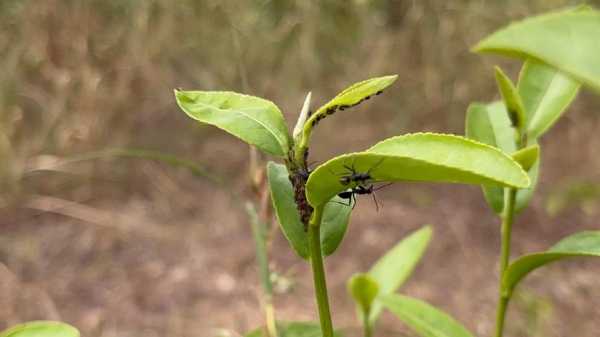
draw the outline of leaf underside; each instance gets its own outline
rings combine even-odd
[[[267,166],[267,171],[271,196],[276,215],[284,235],[296,253],[306,260],[309,256],[308,237],[300,218],[294,198],[293,188],[288,177],[288,172],[285,165],[269,162]],[[343,238],[346,231],[349,220],[352,207],[345,204],[341,198],[336,198],[326,205],[322,219],[321,230],[321,247],[325,256],[331,255],[337,249]]]
[[[516,153],[516,132],[512,125],[505,106],[500,100],[489,104],[481,103],[474,103],[469,106],[467,110],[466,127],[466,135],[470,138],[498,148],[507,153],[519,156],[525,154],[529,159],[524,163],[530,167],[527,173],[531,183],[529,187],[521,189],[517,192],[517,197],[515,209],[519,212],[527,206],[532,197],[537,183],[540,163],[539,147],[537,151],[537,160],[531,163],[530,151],[536,152],[534,148],[523,149],[520,154]],[[498,214],[502,212],[504,205],[504,188],[497,186],[482,186],[486,201],[491,208]],[[532,147],[536,147],[535,143]]]
[[[536,140],[549,130],[558,120],[578,94],[580,84],[559,70],[534,59],[528,59],[524,64],[521,71],[518,86],[518,91],[523,100],[526,113],[527,127],[527,138],[532,141]]]
[[[478,43],[473,49],[477,52],[486,52],[518,57],[523,59],[534,58],[552,66],[573,77],[576,81],[582,82],[600,93],[600,44],[597,39],[600,34],[600,12],[596,10],[569,10],[537,16],[513,23],[495,32]]]

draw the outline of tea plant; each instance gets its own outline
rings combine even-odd
[[[260,98],[229,92],[175,91],[178,104],[189,116],[199,121],[217,126],[271,155],[282,159],[282,164],[271,162],[267,167],[273,205],[283,233],[299,256],[308,260],[312,266],[315,294],[323,336],[333,336],[333,328],[328,299],[323,257],[332,254],[338,247],[345,233],[352,206],[344,203],[343,195],[372,191],[374,183],[408,181],[426,181],[490,185],[516,188],[529,186],[529,178],[518,163],[499,149],[455,135],[424,133],[411,134],[389,138],[364,151],[346,154],[333,158],[310,171],[307,164],[312,132],[321,120],[337,112],[341,113],[380,93],[396,80],[398,76],[385,76],[364,81],[351,86],[310,115],[308,99],[292,135],[289,134],[281,112],[273,103]],[[377,303],[364,314],[371,318],[363,320],[370,325],[377,317],[381,304]],[[384,279],[392,276],[397,271],[389,267],[381,271]],[[396,287],[382,284],[388,293],[394,291]],[[288,322],[287,327],[299,327]]]
[[[320,326],[323,337],[334,336],[329,304],[323,259],[335,251],[343,239],[356,195],[372,194],[378,184],[406,181],[428,181],[482,185],[486,200],[501,219],[501,277],[496,324],[496,336],[502,336],[506,310],[515,287],[528,273],[550,262],[568,257],[600,255],[600,232],[582,232],[567,237],[547,251],[523,256],[510,263],[511,228],[516,214],[525,207],[531,198],[540,172],[540,147],[537,140],[553,125],[575,97],[581,83],[600,90],[600,62],[597,38],[600,33],[600,13],[588,8],[577,9],[540,16],[505,28],[481,42],[474,50],[516,55],[526,61],[516,86],[500,68],[496,68],[496,77],[502,101],[487,104],[477,103],[470,106],[467,115],[467,136],[473,140],[454,135],[426,133],[409,134],[386,139],[363,151],[340,155],[310,170],[307,164],[312,134],[322,120],[336,113],[341,114],[388,88],[397,79],[397,75],[375,78],[352,85],[311,114],[309,95],[292,134],[288,133],[282,114],[275,104],[263,99],[231,92],[174,91],[178,104],[192,119],[219,127],[270,155],[280,158],[282,163],[269,162],[267,170],[273,203],[281,229],[295,252],[311,264]],[[394,254],[389,263],[368,273],[355,275],[349,282],[350,293],[356,301],[366,337],[372,334],[373,326],[382,307],[387,308],[422,336],[471,336],[470,332],[446,314],[419,300],[392,294],[408,273],[396,278],[390,276],[398,272],[396,264],[406,260],[406,256]],[[315,324],[289,322],[280,326],[279,334],[291,336],[315,330]],[[261,335],[260,330],[249,335]],[[268,335],[276,334],[269,328]]]

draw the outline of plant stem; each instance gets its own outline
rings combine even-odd
[[[308,227],[309,245],[316,299],[317,303],[321,328],[323,337],[333,337],[333,328],[329,306],[326,281],[320,241],[320,228],[323,210],[324,206],[322,205],[314,209],[314,211],[310,223]]]
[[[268,295],[266,301],[265,306],[266,326],[269,337],[276,337],[278,336],[277,331],[275,315],[275,313],[272,301],[272,296]]]
[[[505,317],[510,296],[508,292],[503,289],[502,284],[509,261],[510,257],[511,235],[515,211],[515,205],[517,189],[510,188],[506,191],[505,206],[502,217],[501,238],[500,274],[499,291],[499,297],[497,311],[495,337],[502,337],[504,328]]]
[[[366,337],[371,337],[372,335],[372,331],[371,326],[369,322],[369,318],[370,314],[371,313],[367,312],[363,314],[363,336]]]

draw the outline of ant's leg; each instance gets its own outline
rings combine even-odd
[[[393,182],[388,183],[383,185],[381,185],[373,189],[373,191],[377,191],[388,186],[389,186],[393,184]]]
[[[353,211],[357,203],[357,199],[355,194],[352,194],[352,198],[351,198],[354,203],[352,205],[352,209]]]
[[[386,158],[384,157],[385,158],[381,158],[381,160],[376,163],[378,164],[376,164],[370,168],[369,169],[367,172],[367,174],[370,174],[372,171],[373,170],[379,166]]]
[[[328,166],[327,168],[332,175],[337,176],[341,176],[339,177],[346,175],[343,173],[336,173],[332,171]]]
[[[336,200],[331,200],[327,203],[331,202],[339,204],[346,206],[350,206],[349,205],[343,202],[335,201]]]
[[[379,210],[379,204],[377,200],[376,196],[374,192],[372,192],[372,197],[374,201],[376,208],[377,213]]]

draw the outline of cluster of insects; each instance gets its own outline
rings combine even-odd
[[[374,192],[390,185],[390,183],[376,187],[373,185],[374,180],[371,175],[372,170],[378,167],[383,162],[384,158],[382,158],[376,165],[370,168],[365,172],[357,172],[353,164],[349,166],[347,165],[343,165],[347,172],[342,173],[338,181],[344,186],[353,185],[349,190],[339,193],[338,197],[347,200],[347,204],[344,205],[355,207],[356,203],[356,195],[365,195],[370,194],[372,197],[378,212],[379,208],[379,204]]]
[[[354,104],[350,105],[334,105],[326,109],[325,113],[323,114],[318,115],[311,123],[313,127],[319,122],[326,117],[335,113],[338,109],[342,111],[344,110],[358,105],[364,101],[370,99],[370,94],[369,96],[365,96],[365,97]],[[384,90],[380,90],[375,93],[375,95],[380,95],[383,91]]]

